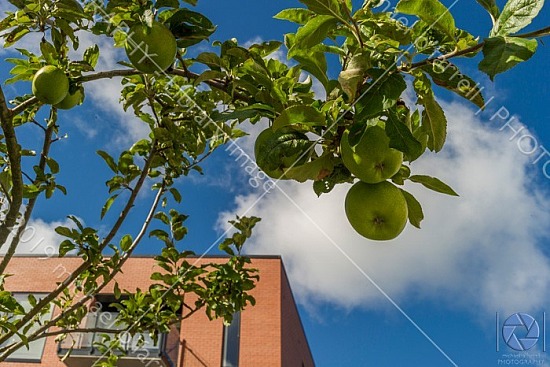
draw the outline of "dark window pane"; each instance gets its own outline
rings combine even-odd
[[[239,357],[240,331],[240,312],[233,314],[233,319],[232,323],[228,326],[224,326],[223,345],[222,363],[222,367],[238,367]]]

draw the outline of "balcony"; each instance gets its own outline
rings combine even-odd
[[[176,367],[179,349],[179,332],[176,327],[172,327],[169,333],[159,335],[158,339],[156,343],[147,334],[141,334],[144,343],[140,346],[138,342],[140,335],[130,336],[120,336],[121,344],[123,351],[117,351],[119,358],[117,365],[119,367],[133,367],[137,365],[153,366],[158,367]],[[58,345],[58,355],[68,367],[92,367],[100,358],[105,357],[103,352],[95,347],[96,343],[101,341],[103,337],[101,333],[75,333],[70,335]]]

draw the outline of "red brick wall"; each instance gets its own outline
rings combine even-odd
[[[254,258],[251,266],[260,269],[260,281],[252,292],[256,300],[256,306],[247,308],[241,315],[240,354],[239,367],[300,367],[303,360],[306,367],[314,367],[311,356],[280,258]],[[184,347],[180,351],[179,367],[217,367],[221,366],[223,334],[223,325],[221,320],[209,321],[204,312],[200,311],[181,323],[180,345]],[[56,284],[81,263],[81,258],[52,258],[46,259],[35,257],[15,257],[5,273],[16,275],[6,279],[6,289],[15,292],[46,292],[55,288]],[[160,271],[152,258],[138,258],[129,259],[124,268],[124,273],[119,273],[116,278],[121,289],[132,291],[138,288],[145,289],[150,285],[149,275],[155,271]],[[67,367],[57,358],[57,345],[52,337],[46,341],[42,363],[26,363],[2,362],[1,367]],[[223,259],[204,258],[199,263],[225,260]],[[111,293],[113,288],[106,288],[103,293]]]
[[[286,274],[282,266],[282,274],[280,278],[282,291],[281,290],[282,318],[281,316],[282,325],[281,329],[282,333],[282,367],[313,367],[315,366],[296,306]]]
[[[44,293],[53,290],[56,286],[56,282],[62,281],[72,270],[77,268],[82,263],[82,259],[74,257],[63,258],[19,257],[14,257],[6,270],[6,274],[13,274],[15,275],[6,279],[5,288],[12,292],[25,292]],[[116,278],[122,289],[134,290],[138,288],[146,289],[150,283],[149,277],[153,270],[158,271],[160,268],[154,266],[155,262],[152,258],[131,258],[124,268],[124,273],[120,273]],[[67,367],[64,363],[60,361],[57,355],[57,344],[54,338],[47,338],[41,364],[37,363],[5,362],[0,363],[2,367]],[[106,288],[104,293],[112,293],[112,286]]]
[[[240,349],[239,367],[281,367],[281,305],[280,301],[281,285],[280,279],[281,273],[281,259],[254,259],[253,266],[260,269],[260,281],[253,293],[256,300],[256,306],[248,308],[242,312],[241,320]]]

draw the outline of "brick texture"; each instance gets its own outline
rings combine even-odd
[[[243,311],[241,318],[239,367],[314,367],[314,363],[281,259],[277,257],[262,258],[258,257],[252,259],[252,267],[259,269],[260,280],[252,293],[256,300],[256,305]],[[167,341],[171,356],[177,356],[177,367],[222,367],[223,327],[221,320],[210,321],[203,312],[199,312],[181,322],[179,339],[172,334]],[[82,263],[80,258],[63,258],[15,257],[10,264],[6,273],[15,275],[6,279],[6,289],[13,292],[38,293],[50,291],[75,268]],[[146,289],[151,282],[148,278],[153,271],[161,271],[151,257],[136,257],[130,259],[116,278],[121,288],[132,291],[138,288]],[[53,338],[47,338],[41,363],[2,362],[1,367],[66,367],[65,363],[61,362],[57,354],[57,345]],[[223,258],[204,258],[198,262],[224,261]],[[106,288],[104,294],[112,293],[112,288]]]

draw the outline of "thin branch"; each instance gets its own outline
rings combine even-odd
[[[96,328],[88,328],[90,329],[82,328],[77,328],[73,329],[62,329],[54,331],[48,332],[43,333],[32,338],[32,340],[27,341],[33,341],[52,336],[63,335],[61,334],[84,333],[93,333],[116,334],[122,332],[127,331],[127,329],[118,329]],[[0,353],[11,353],[24,345],[21,341],[17,343],[13,343],[4,347],[0,349]]]
[[[136,75],[143,75],[144,73],[134,69],[119,69],[115,70],[105,71],[86,75],[76,79],[75,82],[82,83],[105,79],[111,79],[117,77],[126,77]],[[11,109],[6,107],[8,112],[13,116],[22,112],[27,108],[40,102],[35,96],[34,96]],[[164,72],[170,75],[182,76],[191,79],[197,79],[200,75],[185,69],[170,69]],[[230,94],[226,84],[221,81],[215,80],[206,80],[203,82],[211,87],[225,92]],[[249,101],[249,98],[240,93],[234,93],[234,97],[239,100],[245,101]]]
[[[26,108],[38,103],[39,103],[39,100],[34,96],[33,96],[10,110],[13,115],[17,115],[25,110]]]
[[[118,329],[96,328],[88,328],[90,329],[82,328],[77,328],[75,329],[64,329],[43,333],[32,340],[36,340],[47,337],[61,335],[61,334],[84,333],[96,333],[115,334],[121,332],[128,331],[124,329]]]
[[[109,275],[100,286],[93,290],[93,293],[88,293],[76,303],[53,318],[29,335],[27,337],[28,341],[30,341],[42,338],[45,332],[48,328],[52,327],[68,313],[76,310],[90,300],[94,295],[98,293],[111,282],[114,277],[120,272],[123,265],[129,258],[146,233],[154,215],[165,189],[165,184],[164,181],[152,204],[149,212],[140,231],[134,240],[129,249],[119,262],[116,267]],[[16,350],[24,345],[22,341],[9,347],[0,358],[0,362],[8,356]],[[54,331],[55,335],[64,333]],[[71,332],[76,332],[75,330],[71,330]],[[119,333],[121,330],[117,330]]]
[[[512,37],[527,38],[535,38],[542,37],[550,35],[550,26],[531,32],[522,34],[514,36]]]
[[[485,42],[481,42],[481,43],[466,49],[458,51],[453,51],[447,54],[436,57],[428,58],[424,60],[401,67],[398,68],[398,71],[406,72],[423,66],[428,65],[436,61],[442,61],[467,54],[475,52],[479,50],[484,46]]]
[[[33,178],[27,173],[23,171],[22,170],[22,175],[26,178],[27,178],[29,182],[33,182]]]
[[[11,239],[11,243],[0,265],[0,274],[3,274],[10,261],[14,254],[20,239],[28,224],[35,206],[38,196],[36,196],[29,200],[29,201],[25,208],[25,213],[23,217],[23,220],[17,231],[16,235]],[[38,163],[39,170],[43,172],[46,167],[46,159],[50,153],[50,148],[52,144],[52,139],[54,128],[52,124],[44,131],[44,142],[42,145],[42,151],[40,154],[40,160]],[[53,109],[50,115],[50,122],[54,115]],[[35,178],[32,182],[36,184],[39,181]]]
[[[11,205],[6,215],[4,222],[0,227],[0,248],[4,245],[8,237],[13,231],[20,213],[19,213],[23,200],[23,189],[24,185],[22,176],[21,161],[21,152],[13,124],[13,114],[7,105],[6,99],[2,88],[0,86],[0,125],[3,131],[6,143],[7,152],[12,179],[11,200]]]
[[[115,223],[108,234],[103,240],[99,247],[98,251],[105,249],[116,234],[126,219],[134,204],[138,194],[148,176],[151,163],[156,152],[155,144],[153,144],[148,156],[141,174],[126,204]],[[15,329],[19,330],[35,316],[39,312],[46,307],[74,281],[78,276],[89,268],[92,264],[89,258],[73,271],[66,279],[59,283],[56,289],[40,300],[35,307],[30,310],[14,325]],[[14,333],[8,333],[0,338],[0,344],[9,339]],[[0,357],[0,362],[4,360],[10,354],[5,354]]]
[[[144,73],[134,69],[117,69],[119,70],[114,70],[99,72],[93,74],[89,74],[76,79],[75,81],[78,83],[83,83],[103,79],[111,79],[117,77],[125,77],[137,75],[143,75]]]
[[[0,264],[0,274],[4,273],[9,262],[15,253],[17,247],[21,236],[26,228],[29,221],[38,197],[37,196],[30,199],[26,205],[22,223],[19,227],[15,236],[11,239],[11,243]],[[44,171],[52,142],[52,139],[54,130],[54,126],[52,123],[45,131],[44,141],[38,166],[40,171]],[[54,115],[53,111],[50,115],[50,121]],[[37,178],[34,178],[33,183],[37,184]]]
[[[100,246],[101,250],[108,246],[110,242],[115,236],[124,222],[127,216],[133,207],[136,199],[145,181],[148,176],[150,168],[153,158],[157,153],[156,148],[156,143],[157,142],[153,141],[151,149],[145,161],[145,164],[143,168],[142,173],[137,181],[125,206],[114,225],[108,234],[103,240]]]
[[[122,69],[118,70],[115,70],[95,73],[84,76],[76,80],[78,82],[83,82],[81,83],[92,81],[108,78],[137,75],[143,75],[143,73],[134,69]],[[190,79],[197,79],[200,75],[186,69],[179,69],[175,68],[166,70],[165,73],[169,75],[181,76]],[[211,87],[225,92],[229,94],[228,86],[222,81],[213,79],[202,81]],[[235,93],[235,98],[243,101],[247,101],[250,99],[239,93]]]
[[[352,25],[351,31],[354,33],[360,45],[361,49],[365,48],[364,47],[364,43],[361,35],[361,31],[359,26],[357,22],[353,17],[351,13],[351,10],[344,4],[343,6],[350,21],[351,21]],[[349,25],[347,22],[344,24]]]
[[[484,47],[485,43],[484,41],[474,46],[468,48],[463,50],[457,51],[453,51],[447,54],[436,57],[428,58],[424,60],[401,67],[398,68],[398,71],[402,71],[406,72],[432,63],[436,61],[442,61],[472,53],[478,51]],[[533,38],[542,37],[550,35],[550,26],[542,29],[527,33],[511,36],[509,37],[524,38]]]

